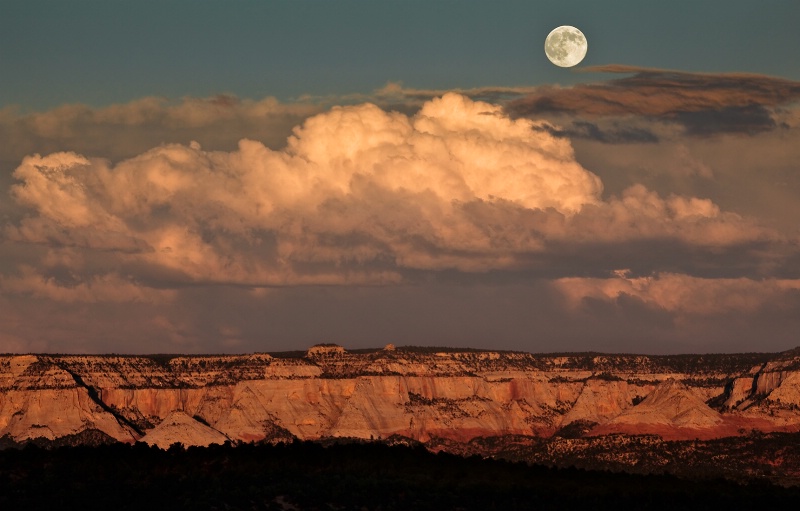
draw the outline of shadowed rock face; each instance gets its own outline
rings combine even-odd
[[[399,435],[426,442],[435,437],[463,443],[473,438],[506,435],[548,436],[574,423],[584,436],[612,433],[657,434],[665,438],[712,438],[761,431],[800,431],[800,353],[777,354],[653,356],[578,354],[558,355],[397,347],[349,352],[338,346],[324,345],[311,348],[306,354],[259,354],[236,356],[74,356],[28,355],[0,357],[0,437],[19,443],[34,439],[95,438],[82,432],[99,432],[122,443],[143,440],[163,447],[175,442],[196,446],[232,441],[271,441],[330,437],[383,438]]]

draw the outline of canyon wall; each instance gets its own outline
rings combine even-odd
[[[17,444],[36,439],[55,441],[68,438],[72,443],[104,441],[145,442],[165,447],[177,441],[192,446],[231,441],[273,441],[330,437],[383,438],[398,435],[425,442],[435,438],[463,442],[473,438],[506,435],[548,436],[555,435],[655,434],[667,439],[705,439],[764,431],[800,431],[800,353],[660,356],[583,354],[537,355],[527,353],[419,348],[394,348],[348,351],[336,345],[320,345],[299,353],[228,356],[102,356],[34,355],[0,356],[0,439]]]

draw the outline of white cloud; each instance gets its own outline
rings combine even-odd
[[[42,276],[48,273],[28,268],[6,277],[4,289],[67,300],[118,299],[103,289],[143,282],[166,287],[189,283],[216,283],[258,286],[312,284],[384,284],[401,282],[405,271],[453,269],[468,272],[529,268],[531,257],[558,257],[554,244],[614,244],[668,239],[703,250],[779,240],[776,234],[734,214],[724,212],[710,200],[672,195],[664,198],[638,184],[604,202],[599,178],[576,162],[570,142],[537,129],[536,121],[509,119],[498,106],[451,93],[428,102],[413,116],[383,110],[372,104],[338,107],[309,118],[295,130],[286,147],[277,151],[253,140],[240,140],[237,151],[204,151],[199,143],[163,145],[116,164],[71,153],[27,156],[16,170],[12,197],[31,214],[4,229],[10,240],[91,252],[93,263],[83,269],[64,263],[84,283],[66,292]],[[120,295],[137,301],[155,298],[126,291]]]

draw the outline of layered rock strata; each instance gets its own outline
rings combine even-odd
[[[537,355],[527,353],[397,347],[350,351],[336,345],[318,345],[305,352],[227,356],[73,356],[39,355],[0,356],[0,436],[19,444],[37,438],[52,439],[95,431],[121,442],[145,441],[164,447],[176,441],[190,446],[231,441],[268,441],[330,437],[383,438],[398,435],[425,442],[435,437],[464,442],[473,438],[506,435],[549,436],[578,424],[583,435],[624,434],[656,434],[666,438],[712,438],[761,431],[800,431],[800,353],[658,356],[577,354]]]

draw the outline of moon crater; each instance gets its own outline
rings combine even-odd
[[[545,41],[545,52],[549,60],[554,64],[561,67],[571,67],[576,65],[582,61],[586,54],[588,49],[588,43],[583,33],[577,28],[570,26],[560,26],[550,32]]]

